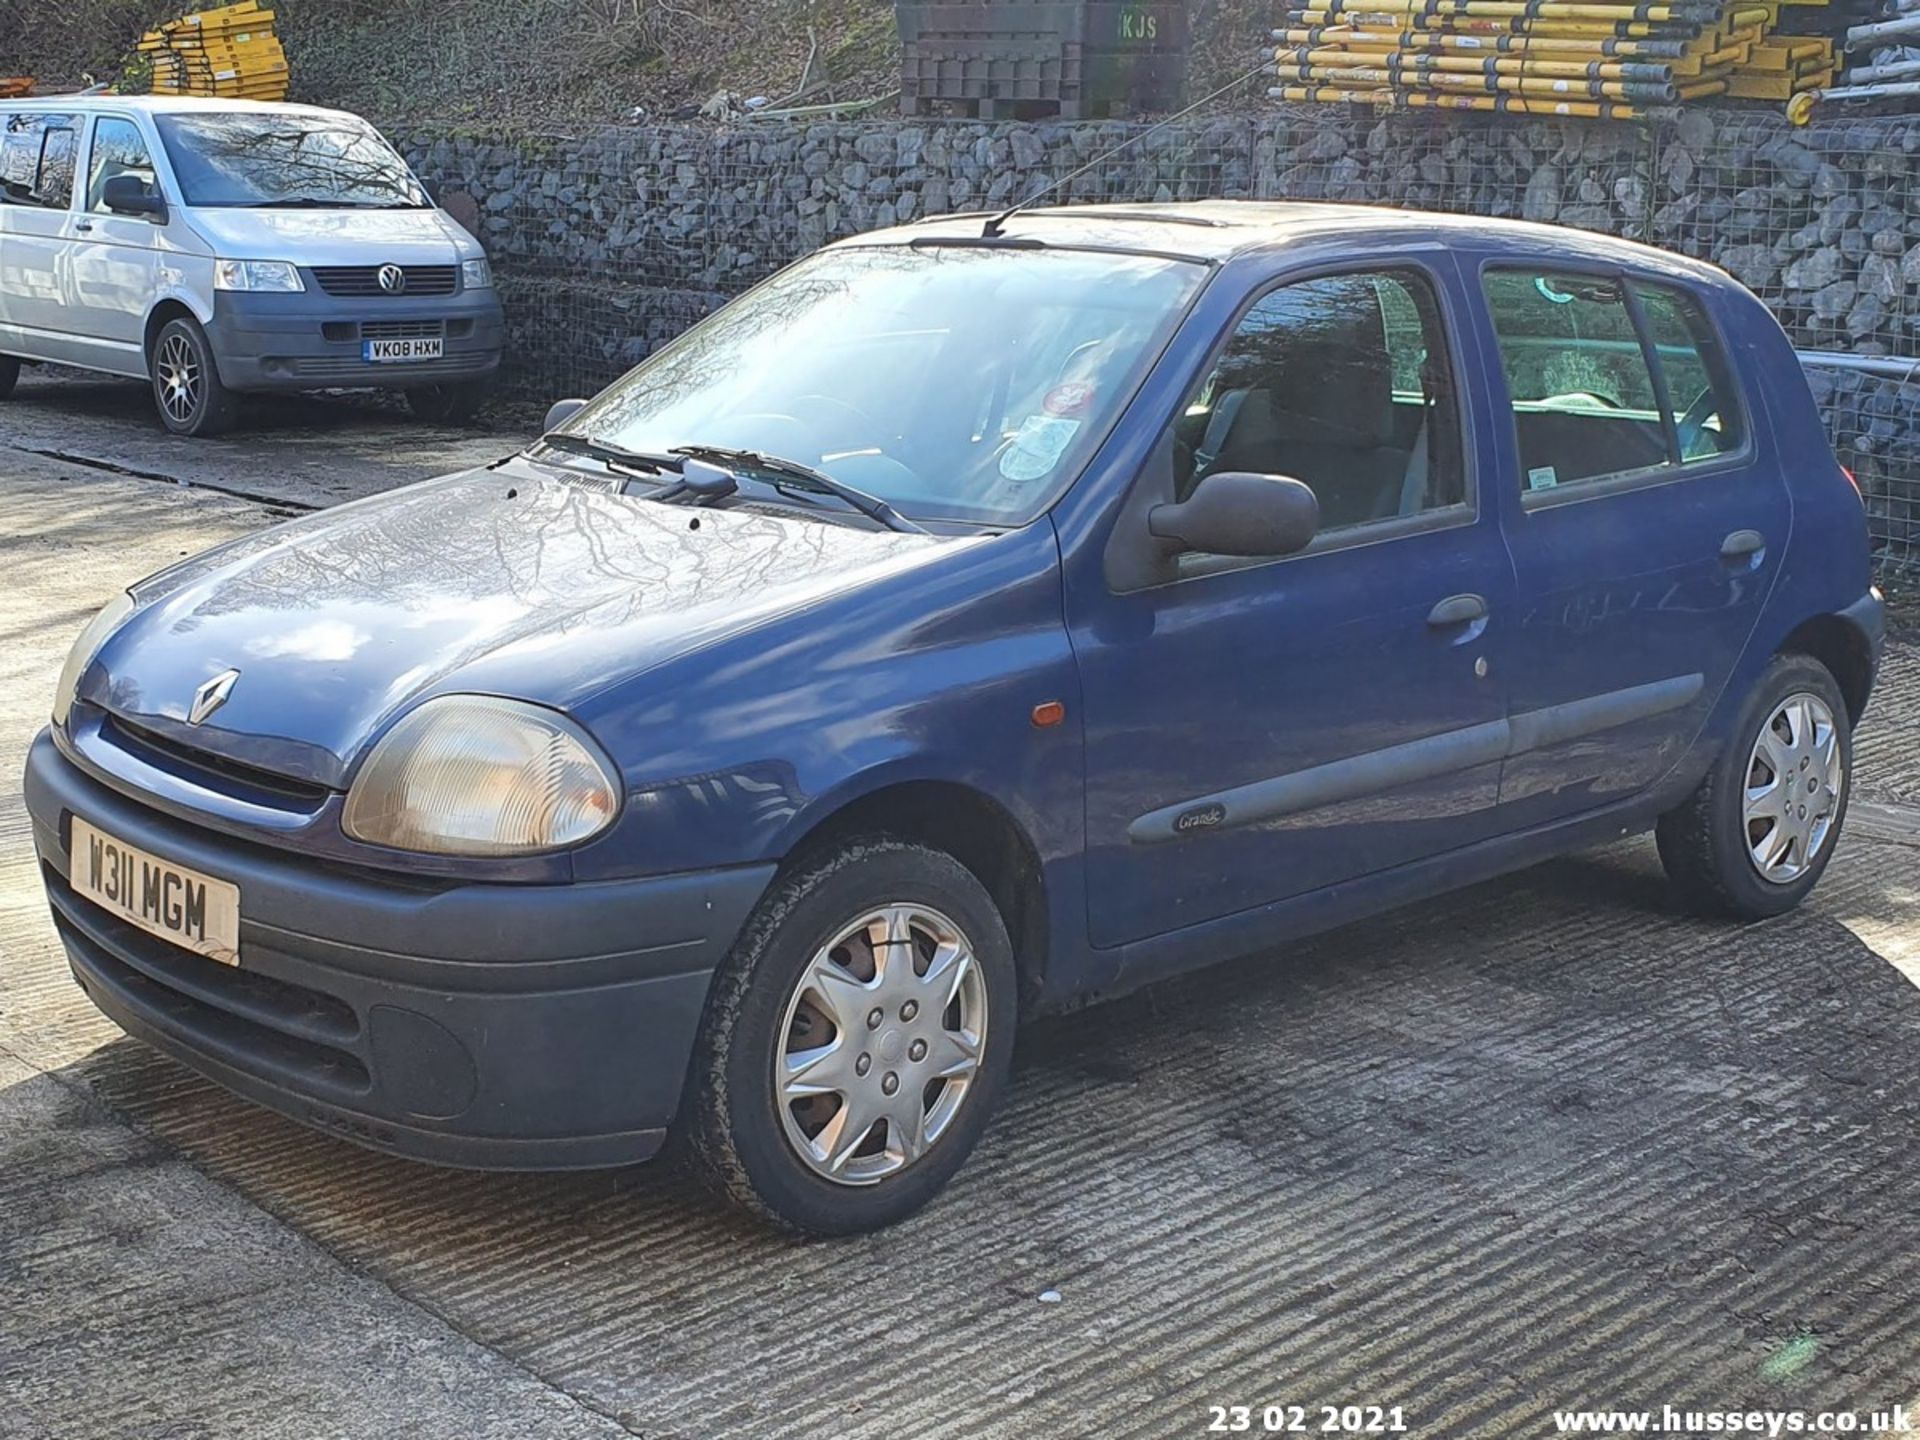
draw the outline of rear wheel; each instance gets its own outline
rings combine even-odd
[[[18,359],[8,356],[0,355],[0,400],[10,396],[18,380],[21,364]]]
[[[1010,941],[992,898],[970,871],[942,852],[893,840],[871,838],[828,853],[775,882],[718,973],[695,1057],[688,1132],[694,1160],[723,1197],[762,1218],[804,1233],[845,1234],[878,1228],[910,1215],[943,1187],[973,1149],[1005,1084],[1012,1050],[1017,990]]]
[[[1753,920],[1779,914],[1799,904],[1821,876],[1838,840],[1847,805],[1851,771],[1851,733],[1844,699],[1830,670],[1809,656],[1783,655],[1775,658],[1747,699],[1724,752],[1690,798],[1659,821],[1657,836],[1661,859],[1673,884],[1692,908],[1705,913]]]
[[[199,438],[214,437],[230,429],[238,416],[239,398],[221,382],[207,337],[197,321],[182,316],[168,321],[156,335],[149,364],[156,407],[164,425],[171,433]]]
[[[488,394],[489,386],[486,381],[465,381],[433,386],[410,388],[405,393],[409,408],[416,418],[431,423],[455,424],[470,421],[478,411]]]

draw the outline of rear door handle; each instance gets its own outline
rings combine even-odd
[[[1720,556],[1725,559],[1737,559],[1755,554],[1764,549],[1765,543],[1764,537],[1760,532],[1750,529],[1741,529],[1730,533],[1724,540],[1720,548]]]
[[[76,222],[75,227],[76,232],[81,233],[91,233],[93,226],[92,221],[83,219]]]
[[[1434,605],[1427,619],[1428,625],[1435,628],[1445,628],[1463,625],[1487,618],[1488,612],[1487,601],[1478,594],[1464,593],[1447,597]]]

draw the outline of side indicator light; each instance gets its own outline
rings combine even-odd
[[[1058,701],[1049,701],[1034,706],[1031,712],[1031,722],[1037,728],[1050,728],[1060,724],[1065,720],[1066,712],[1064,704]]]

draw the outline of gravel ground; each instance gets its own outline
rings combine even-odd
[[[1676,915],[1646,841],[1609,846],[1028,1030],[1007,1109],[948,1198],[893,1232],[848,1242],[791,1244],[717,1214],[671,1166],[552,1178],[442,1172],[363,1152],[249,1108],[113,1030],[73,987],[44,913],[15,778],[70,635],[114,585],[279,514],[451,468],[514,437],[424,430],[385,412],[302,401],[216,447],[169,442],[145,416],[117,417],[119,385],[34,380],[0,419],[0,1191],[0,1436],[415,1436],[878,1437],[1203,1436],[1214,1404],[1400,1405],[1415,1436],[1548,1436],[1554,1410],[1573,1406],[1882,1409],[1920,1394],[1920,721],[1920,647],[1897,640],[1858,755],[1860,807],[1823,886],[1803,912],[1759,927],[1710,926]],[[272,503],[139,477],[189,475]]]

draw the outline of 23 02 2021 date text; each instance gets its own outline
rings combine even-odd
[[[1312,1407],[1293,1405],[1271,1405],[1260,1407],[1237,1405],[1209,1405],[1208,1433],[1270,1433],[1399,1434],[1408,1431],[1403,1406],[1327,1405]]]

